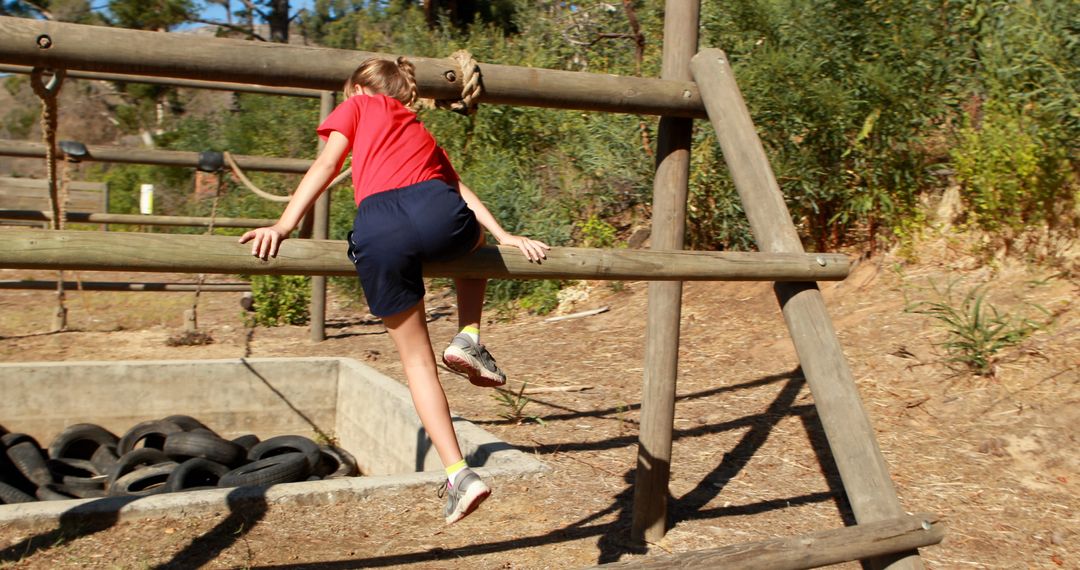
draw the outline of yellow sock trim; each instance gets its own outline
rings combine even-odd
[[[459,332],[466,333],[470,333],[475,335],[479,335],[479,331],[478,327],[472,326],[466,326]]]
[[[458,462],[450,466],[445,469],[448,478],[452,479],[455,474],[459,471],[467,467],[467,463],[465,459],[463,459]]]

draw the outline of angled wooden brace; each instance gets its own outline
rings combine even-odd
[[[818,287],[812,282],[775,283],[774,288],[845,489],[857,522],[865,523],[900,517],[904,515],[888,470]],[[720,49],[703,49],[692,59],[691,70],[698,86],[760,251],[772,253],[800,253],[804,251],[780,190],[735,79],[726,54]],[[917,551],[912,550],[899,554],[870,560],[873,566],[910,570],[923,567]]]

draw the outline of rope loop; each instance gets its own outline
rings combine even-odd
[[[460,67],[462,75],[462,95],[460,99],[452,100],[448,99],[436,100],[435,104],[437,108],[448,110],[467,116],[475,113],[478,107],[479,101],[483,94],[482,74],[478,63],[469,51],[464,49],[456,51],[450,56]]]
[[[64,170],[65,183],[58,190],[56,134],[58,123],[57,98],[67,72],[62,69],[53,71],[48,83],[44,78],[46,70],[40,67],[34,67],[31,72],[31,85],[34,92],[42,101],[42,111],[41,118],[42,136],[46,149],[47,180],[52,218],[51,225],[52,229],[64,229],[66,214],[67,188],[66,180],[67,176],[66,161]],[[55,314],[53,326],[56,331],[67,330],[67,309],[65,305],[64,274],[62,269],[58,272],[57,289],[57,310]]]
[[[234,176],[251,192],[267,200],[282,203],[288,203],[291,199],[291,194],[283,196],[270,193],[263,190],[256,186],[243,172],[232,156],[227,150],[222,153],[225,162],[229,167]],[[327,188],[335,186],[350,176],[351,176],[351,166],[338,174],[333,180],[328,183]]]

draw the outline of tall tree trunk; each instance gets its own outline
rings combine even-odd
[[[270,41],[277,43],[288,43],[289,35],[290,15],[289,17],[290,5],[289,0],[270,0],[270,12],[268,16],[268,23],[270,27]]]

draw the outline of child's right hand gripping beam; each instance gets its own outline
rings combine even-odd
[[[284,232],[276,226],[270,226],[253,229],[247,232],[240,237],[239,241],[241,244],[252,241],[252,255],[265,261],[270,257],[276,257],[281,244],[288,236],[288,232]]]

